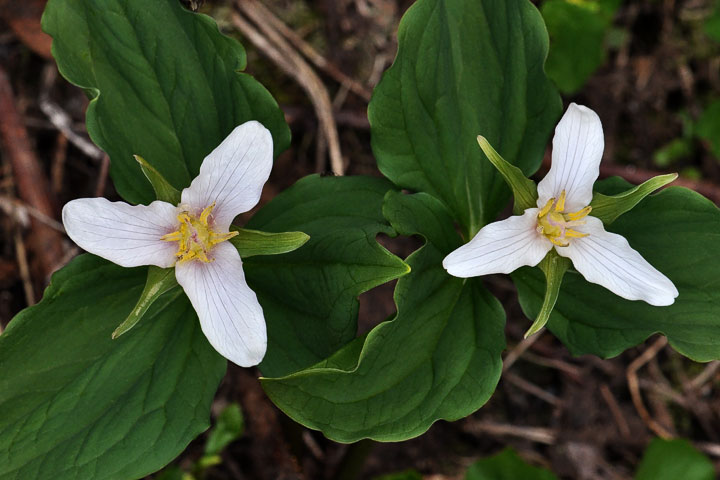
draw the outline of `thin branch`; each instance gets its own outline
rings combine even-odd
[[[260,8],[255,0],[242,0],[235,3],[238,9],[258,26],[262,33],[254,27],[236,12],[231,13],[231,19],[234,25],[255,45],[289,75],[294,78],[307,93],[315,109],[319,123],[329,147],[330,164],[334,173],[340,175],[344,174],[344,167],[336,124],[334,118],[331,101],[327,90],[315,72],[302,57],[283,37],[272,25],[273,20]]]
[[[666,346],[668,342],[667,337],[661,336],[637,358],[631,363],[627,369],[626,376],[633,403],[641,418],[648,428],[654,432],[659,436],[666,439],[675,437],[668,429],[653,419],[643,402],[637,375],[637,371],[651,360],[661,350]]]
[[[317,67],[322,70],[339,83],[368,102],[372,94],[370,90],[364,85],[350,77],[340,70],[339,67],[319,53],[299,35],[288,26],[261,3],[255,2],[254,6],[258,11],[271,26],[279,32]]]
[[[519,426],[508,424],[501,424],[490,422],[468,422],[464,427],[465,430],[474,434],[487,434],[495,436],[509,436],[521,438],[539,443],[551,445],[555,444],[557,435],[555,431],[547,428]]]
[[[57,74],[56,68],[54,64],[50,63],[44,68],[42,87],[38,101],[40,108],[54,127],[60,131],[72,144],[90,158],[97,160],[101,160],[105,154],[89,140],[78,134],[72,128],[73,122],[72,117],[56,104],[50,100],[49,96],[50,88]]]

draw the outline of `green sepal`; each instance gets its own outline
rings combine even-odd
[[[116,339],[134,327],[142,318],[152,304],[163,294],[178,285],[175,275],[175,268],[169,268],[165,269],[155,266],[149,266],[147,275],[146,284],[134,308],[127,317],[115,330],[112,334],[112,339]]]
[[[615,221],[618,217],[634,208],[637,204],[647,196],[664,186],[672,182],[678,177],[678,173],[671,173],[654,177],[635,187],[620,194],[609,196],[599,193],[595,193],[591,202],[592,211],[591,215],[601,220],[606,226]]]
[[[505,181],[512,190],[514,198],[514,206],[513,210],[515,214],[520,214],[529,208],[535,207],[538,196],[537,191],[537,187],[534,181],[526,177],[520,169],[505,160],[491,145],[485,137],[478,135],[477,139],[478,143],[488,159],[503,177]]]
[[[273,233],[241,228],[235,226],[231,226],[231,230],[239,233],[229,240],[237,249],[241,258],[245,258],[258,255],[272,255],[288,253],[298,249],[306,243],[311,237],[303,232],[295,231],[291,232]]]
[[[181,193],[166,180],[160,173],[160,172],[151,165],[142,157],[138,155],[133,155],[136,161],[138,162],[143,173],[153,187],[157,199],[177,206],[181,200]]]
[[[565,273],[571,265],[571,261],[567,258],[559,256],[553,248],[545,257],[538,266],[544,273],[546,281],[546,288],[544,300],[541,308],[534,322],[525,334],[525,339],[536,333],[544,327],[549,319],[558,297],[563,277]]]

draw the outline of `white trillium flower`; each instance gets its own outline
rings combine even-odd
[[[248,211],[258,203],[263,186],[269,177],[273,160],[273,144],[270,132],[258,122],[250,121],[235,128],[226,139],[205,158],[198,175],[181,194],[181,203],[177,206],[159,200],[147,205],[132,206],[123,202],[111,202],[104,198],[89,198],[73,200],[64,206],[62,216],[65,229],[72,240],[85,250],[124,267],[151,265],[163,268],[175,267],[175,277],[189,298],[199,318],[202,330],[213,347],[222,355],[238,365],[246,367],[256,365],[263,359],[267,344],[266,327],[262,309],[255,294],[247,285],[238,251],[228,240],[238,233],[229,231],[232,221],[238,214]]]
[[[606,231],[601,220],[591,216],[592,187],[599,175],[599,166],[604,148],[603,130],[599,117],[592,109],[572,103],[557,126],[553,140],[552,164],[548,173],[538,185],[537,208],[528,208],[523,214],[489,224],[480,230],[471,241],[452,252],[444,259],[443,266],[451,275],[464,278],[497,273],[509,273],[523,266],[537,266],[553,247],[558,255],[569,258],[577,270],[590,282],[601,285],[619,296],[629,300],[642,300],[654,306],[671,305],[679,294],[672,281],[652,266],[620,235]]]

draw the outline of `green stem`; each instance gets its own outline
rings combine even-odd
[[[541,309],[532,325],[525,335],[526,338],[536,333],[545,326],[556,303],[559,293],[563,277],[570,265],[570,261],[566,258],[560,256],[552,249],[541,262],[539,266],[544,273],[546,278],[546,290],[544,300]]]

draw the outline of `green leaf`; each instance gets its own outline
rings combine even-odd
[[[392,191],[387,194],[383,211],[397,231],[404,235],[423,234],[427,244],[407,258],[412,272],[398,280],[394,298],[399,312],[392,320],[381,323],[365,336],[357,339],[328,359],[312,367],[285,377],[262,380],[263,387],[273,402],[292,418],[310,428],[318,429],[334,441],[351,442],[366,438],[384,441],[400,441],[422,434],[438,419],[454,420],[464,417],[482,406],[494,391],[502,369],[501,354],[505,346],[503,308],[477,279],[464,280],[448,275],[440,264],[444,256],[460,244],[450,216],[440,202],[427,194],[405,195]]]
[[[590,205],[592,209],[591,215],[602,220],[605,225],[608,225],[615,221],[619,216],[629,211],[633,208],[646,197],[652,193],[675,180],[679,176],[675,173],[656,176],[622,193],[610,196],[595,192]]]
[[[496,455],[475,462],[468,470],[464,480],[559,480],[554,474],[545,469],[529,465],[511,449],[508,448]]]
[[[717,478],[713,464],[707,457],[693,447],[688,441],[683,439],[665,440],[655,438],[646,451],[635,476],[635,480],[712,480]]]
[[[0,341],[0,478],[7,479],[53,478],[57,480],[87,478],[95,480],[142,477],[161,468],[181,452],[193,438],[209,426],[209,409],[215,391],[224,373],[226,362],[210,346],[202,333],[195,313],[184,295],[171,292],[155,302],[146,315],[147,319],[130,333],[113,342],[109,335],[131,308],[138,296],[147,268],[126,269],[89,255],[83,255],[55,274],[41,302],[25,310],[12,320]]]
[[[373,149],[382,173],[400,187],[431,194],[441,200],[460,224],[468,238],[496,217],[507,201],[509,192],[492,165],[484,158],[476,143],[477,134],[484,136],[506,160],[517,166],[528,176],[538,168],[550,133],[561,112],[560,97],[542,70],[548,47],[548,38],[542,19],[535,7],[528,0],[417,0],[401,20],[398,34],[399,48],[394,64],[384,75],[375,91],[369,107]]]
[[[275,233],[294,230],[306,232],[311,238],[302,248],[284,255],[249,257],[244,265],[248,283],[257,294],[264,311],[268,330],[268,351],[260,368],[265,376],[281,376],[310,366],[324,359],[354,339],[357,331],[358,297],[363,292],[408,273],[408,265],[379,245],[375,238],[380,233],[392,236],[396,234],[382,216],[383,196],[393,186],[385,179],[365,177],[322,177],[315,175],[302,179],[275,198],[254,215],[247,227]]]
[[[514,206],[513,210],[515,214],[522,214],[526,209],[535,207],[538,198],[537,187],[534,181],[526,177],[520,169],[509,163],[499,155],[486,139],[479,135],[477,139],[481,148],[488,159],[502,176],[506,183],[512,190],[514,198]]]
[[[293,232],[271,233],[252,230],[232,226],[230,230],[239,232],[237,235],[229,240],[236,248],[243,259],[253,256],[260,255],[272,255],[288,253],[298,249],[306,243],[310,238],[308,235],[302,232]]]
[[[205,447],[205,456],[211,456],[218,455],[224,448],[243,434],[244,428],[244,418],[240,406],[236,403],[230,403],[222,412],[218,417],[216,424],[210,432]]]
[[[174,268],[163,269],[155,266],[149,266],[145,286],[135,306],[127,317],[113,332],[111,336],[114,340],[119,337],[134,327],[142,318],[152,304],[165,293],[178,285],[176,280]]]
[[[620,2],[619,0],[583,0],[582,2],[569,0],[548,0],[542,3],[541,12],[550,35],[550,50],[546,65],[547,74],[563,93],[573,93],[583,86],[589,77],[605,61],[605,38],[611,25],[613,16]]]
[[[153,167],[145,159],[138,155],[134,155],[134,157],[140,166],[141,170],[153,188],[157,200],[163,201],[175,205],[179,205],[181,201],[181,192],[175,188]]]
[[[198,172],[204,157],[222,141],[234,127],[251,119],[258,120],[273,133],[275,154],[288,146],[290,134],[282,113],[269,93],[249,75],[240,73],[246,66],[245,51],[238,42],[219,33],[217,26],[209,17],[187,11],[175,0],[50,0],[43,16],[43,29],[53,37],[53,50],[60,72],[72,83],[85,89],[92,99],[87,111],[87,129],[93,141],[111,156],[111,176],[120,195],[130,203],[148,203],[155,199],[151,185],[146,180],[132,155],[141,155],[177,190],[187,187]]]
[[[615,221],[608,229],[623,236],[652,265],[672,280],[679,291],[679,296],[671,306],[655,307],[641,301],[628,301],[597,285],[589,283],[574,269],[566,273],[560,295],[547,326],[575,355],[594,354],[603,357],[612,357],[640,343],[656,332],[666,335],[675,350],[697,361],[720,359],[720,295],[720,257],[717,252],[720,241],[720,210],[706,198],[685,188],[670,187],[643,200],[638,206]],[[539,270],[524,268],[513,273],[521,305],[527,316],[533,318],[539,309],[545,285]],[[595,184],[602,191],[628,189],[629,183],[614,181]]]

